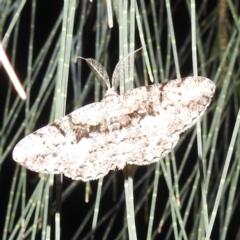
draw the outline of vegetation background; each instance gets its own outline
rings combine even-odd
[[[0,233],[1,239],[176,239],[240,239],[240,227],[239,214],[240,210],[239,161],[240,154],[239,115],[240,90],[239,85],[239,46],[240,38],[239,1],[223,0],[216,1],[170,0],[150,1],[136,0],[79,1],[75,0],[51,1],[1,0],[0,5],[0,34],[2,43],[11,62],[23,84],[28,96],[25,102],[20,99],[10,83],[4,70],[0,69],[0,130]],[[129,67],[120,83],[120,91],[156,82],[162,82],[182,76],[200,75],[206,76],[214,81],[217,88],[213,101],[207,112],[197,125],[182,135],[178,145],[169,156],[153,165],[141,167],[129,167],[121,171],[111,172],[103,179],[86,183],[59,176],[37,174],[21,167],[12,160],[12,151],[15,144],[26,135],[56,119],[86,104],[101,100],[105,90],[101,88],[84,61],[73,62],[76,56],[89,57],[96,59],[103,64],[111,75],[118,60],[139,47],[143,47]]]

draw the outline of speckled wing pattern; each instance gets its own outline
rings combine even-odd
[[[187,129],[194,125],[203,114],[210,103],[215,91],[215,85],[210,79],[203,77],[189,77],[170,81],[165,83],[152,85],[138,88],[128,91],[121,95],[109,89],[101,102],[89,104],[73,112],[57,121],[38,130],[27,136],[18,143],[13,151],[13,159],[20,164],[33,171],[44,173],[62,173],[66,176],[76,180],[88,181],[104,177],[110,170],[123,169],[126,164],[145,165],[157,162],[173,149],[179,139],[179,135]]]

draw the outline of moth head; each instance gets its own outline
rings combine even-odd
[[[118,93],[112,86],[110,89],[109,87],[105,94],[105,98],[109,96],[114,96],[118,95]]]

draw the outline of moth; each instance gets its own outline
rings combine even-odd
[[[100,83],[107,85],[108,89],[102,101],[87,105],[40,129],[23,138],[15,147],[13,151],[13,159],[18,163],[35,172],[57,174],[62,173],[66,176],[76,180],[88,181],[104,177],[110,170],[123,169],[126,164],[143,165],[155,163],[167,155],[175,146],[179,139],[179,135],[187,129],[193,126],[204,113],[206,109],[210,104],[215,91],[215,84],[207,77],[196,76],[177,79],[160,84],[156,84],[133,89],[119,95],[116,90],[118,83],[120,62],[114,71],[111,88],[106,70],[94,59],[85,59],[95,72]]]

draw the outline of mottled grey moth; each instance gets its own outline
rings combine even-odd
[[[101,102],[94,103],[84,106],[55,122],[46,126],[27,136],[16,145],[13,151],[13,159],[20,164],[33,171],[44,173],[63,173],[64,175],[73,179],[86,181],[100,178],[105,176],[110,170],[123,169],[126,164],[145,165],[157,162],[173,149],[179,140],[179,135],[187,129],[194,125],[203,114],[210,103],[215,91],[215,85],[210,79],[197,76],[178,79],[163,83],[138,88],[128,91],[121,95],[117,94],[116,89],[110,87],[110,83],[107,84],[108,88],[105,96]]]

